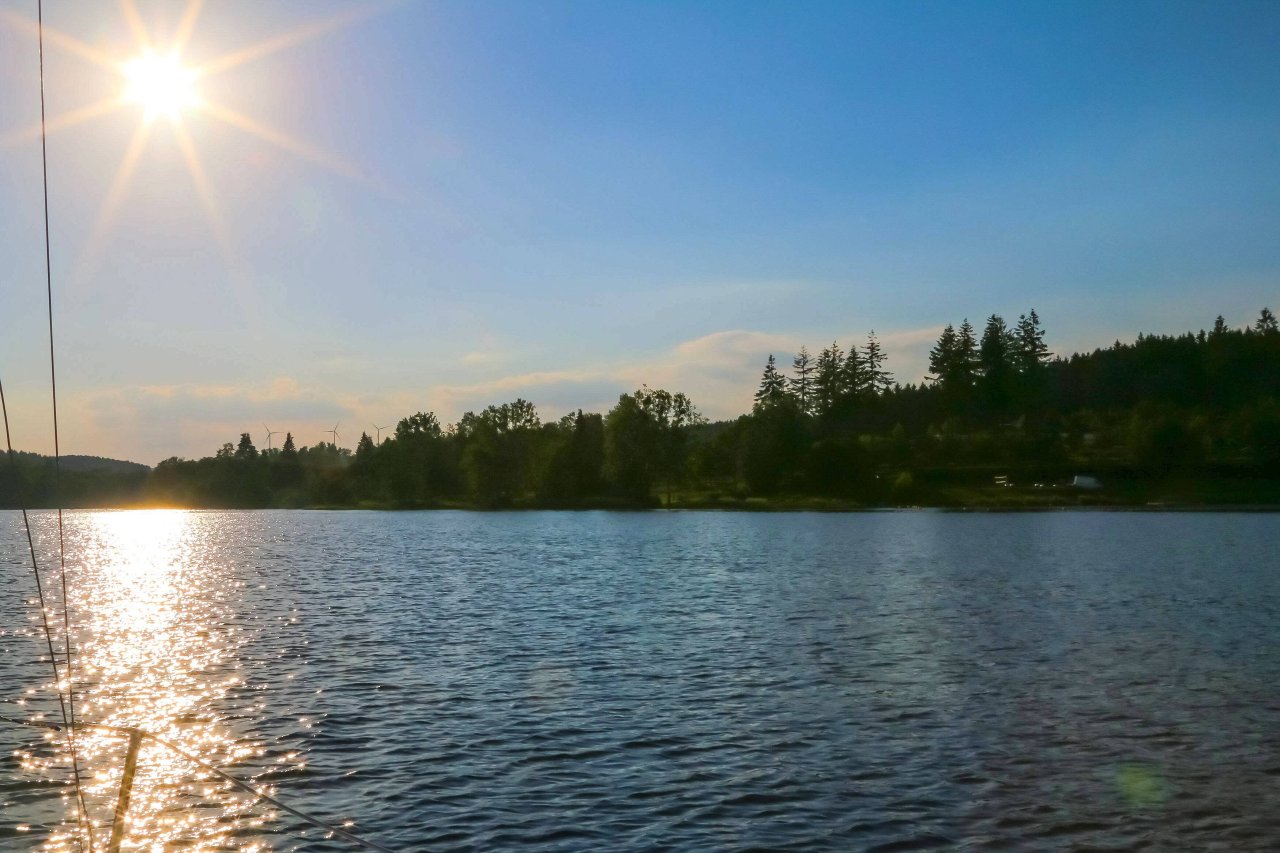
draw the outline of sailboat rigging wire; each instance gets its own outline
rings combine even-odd
[[[54,448],[54,490],[57,500],[58,539],[65,647],[63,663],[67,690],[65,700],[61,688],[62,678],[60,674],[27,510],[24,502],[21,511],[35,578],[43,628],[54,676],[54,683],[64,725],[60,727],[54,724],[0,717],[3,721],[66,731],[78,803],[77,822],[87,837],[89,853],[94,849],[92,827],[83,792],[75,738],[76,729],[71,638],[62,498],[52,286],[46,112],[43,51],[43,0],[37,0],[37,24],[40,92],[43,217],[46,271],[46,293]],[[80,725],[150,738],[195,764],[304,821],[364,848],[392,853],[391,849],[324,822],[284,803],[231,775],[202,761],[162,738],[137,728],[86,723]],[[11,439],[2,383],[0,383],[0,411],[3,415],[7,454],[16,485],[20,476]]]
[[[54,685],[63,720],[66,725],[69,747],[74,743],[68,708],[60,688],[61,677],[48,620],[48,613],[25,501],[19,500],[20,508],[34,575],[42,624],[54,677]],[[12,443],[3,385],[0,381],[0,411],[2,415],[8,461],[16,489],[20,476]],[[73,747],[73,765],[78,803],[77,822],[89,837],[89,851],[93,850],[91,821],[89,821]]]
[[[54,450],[54,493],[56,497],[60,574],[62,596],[65,650],[66,700],[69,722],[67,738],[77,796],[83,818],[83,826],[88,835],[89,851],[93,850],[92,823],[89,819],[82,790],[75,736],[74,676],[69,610],[71,601],[68,595],[61,477],[52,288],[46,109],[43,51],[43,15],[42,0],[37,0],[37,23],[41,125],[43,214],[46,272],[46,293]],[[45,629],[47,638],[49,629],[46,620]]]
[[[390,853],[396,853],[392,849],[335,826],[295,808],[267,794],[250,784],[192,755],[164,738],[137,727],[119,726],[99,723],[81,722],[81,728],[93,728],[130,736],[139,736],[156,742],[199,767],[220,777],[256,797],[269,803],[310,824],[363,848]],[[60,729],[56,724],[43,721],[29,720],[0,716],[0,721],[26,726],[56,730]]]

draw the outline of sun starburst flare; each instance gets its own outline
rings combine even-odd
[[[123,65],[123,72],[126,82],[123,94],[124,101],[137,104],[144,108],[148,120],[162,114],[176,120],[181,110],[196,102],[195,75],[193,71],[183,66],[176,52],[164,55],[147,52]]]
[[[104,99],[51,116],[44,122],[45,133],[58,132],[125,109],[140,110],[140,125],[124,154],[77,263],[83,277],[92,266],[93,256],[114,226],[113,219],[128,191],[153,125],[164,118],[175,136],[199,201],[209,217],[214,236],[232,268],[236,266],[228,229],[219,210],[195,140],[183,120],[192,115],[208,117],[347,178],[368,182],[361,170],[314,145],[213,100],[200,91],[200,81],[353,24],[388,8],[390,4],[372,4],[306,23],[295,30],[251,44],[193,67],[183,62],[183,50],[193,36],[204,0],[189,0],[171,42],[161,45],[149,31],[132,0],[121,0],[121,10],[135,43],[133,57],[122,60],[46,24],[42,33],[49,44],[119,75],[119,97]],[[41,123],[0,135],[0,147],[24,143],[40,138]],[[38,30],[37,23],[8,10],[0,9],[0,21],[34,35]]]

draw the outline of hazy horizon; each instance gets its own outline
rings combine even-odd
[[[918,382],[943,325],[1038,310],[1053,352],[1087,351],[1146,332],[1169,333],[1250,322],[1280,294],[1280,167],[1271,150],[1280,118],[1273,82],[1280,77],[1280,8],[1270,4],[816,4],[222,3],[203,6],[138,4],[56,3],[45,9],[52,265],[63,451],[154,463],[171,455],[202,457],[247,429],[261,446],[262,423],[312,445],[338,420],[345,444],[421,409],[452,423],[464,411],[524,396],[548,419],[572,409],[603,410],[641,383],[683,391],[712,419],[745,412],[766,356],[861,341],[874,328],[900,382]],[[0,246],[8,263],[0,360],[16,448],[51,451],[39,143],[34,1],[0,3],[0,193]],[[139,55],[144,36],[162,54],[185,31],[181,65],[210,71],[194,85],[205,106],[145,119],[145,104],[116,102],[126,81],[113,65]]]

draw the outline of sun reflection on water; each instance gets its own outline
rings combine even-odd
[[[77,717],[84,721],[147,730],[214,766],[229,770],[262,754],[261,747],[235,738],[217,711],[218,702],[243,683],[237,667],[241,632],[234,624],[235,601],[243,587],[226,566],[208,563],[200,541],[211,533],[197,515],[175,509],[78,514],[74,582],[71,588],[78,690]],[[252,838],[253,829],[271,817],[261,808],[254,810],[254,797],[235,789],[157,742],[144,741],[138,760],[123,849],[161,850],[266,850],[262,837]],[[89,813],[93,819],[95,850],[105,850],[122,775],[127,738],[118,732],[81,728],[77,739]],[[44,845],[50,851],[79,850],[73,799],[67,797],[67,821]]]

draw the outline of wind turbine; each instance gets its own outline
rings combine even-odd
[[[336,449],[337,445],[337,441],[339,440],[339,436],[337,428],[341,422],[336,422],[335,426],[332,430],[322,431],[333,436],[333,443]]]
[[[268,445],[268,450],[272,450],[272,436],[281,432],[282,431],[272,431],[264,422],[263,426],[267,433]]]
[[[380,435],[382,430],[390,428],[387,426],[379,426],[375,424],[372,424],[377,432],[377,443],[379,447],[381,444],[381,440]]]

